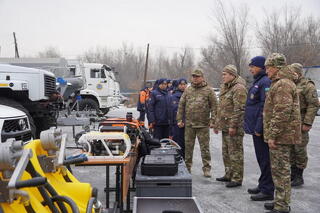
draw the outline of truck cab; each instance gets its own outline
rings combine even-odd
[[[57,111],[56,106],[57,102],[56,83],[55,75],[48,71],[40,69],[30,68],[5,64],[0,64],[0,96],[1,104],[15,108],[24,112],[28,117],[34,138],[38,138],[40,136],[40,132],[56,125],[56,117]]]
[[[84,81],[84,86],[80,93],[81,98],[79,105],[81,110],[88,109],[92,109],[101,110],[103,114],[106,114],[110,108],[119,106],[120,102],[120,93],[119,84],[116,80],[113,69],[107,65],[96,63],[83,63],[78,60],[68,60],[69,67],[71,72],[73,72],[75,76],[81,76]]]

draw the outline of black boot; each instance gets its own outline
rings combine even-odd
[[[225,177],[227,176],[222,176],[224,177],[216,178],[217,181],[226,182],[230,182],[231,180],[232,179]]]
[[[261,192],[261,190],[257,187],[253,188],[250,188],[247,190],[249,194],[257,194]]]
[[[291,211],[282,211],[274,209],[268,212],[266,213],[288,213]]]
[[[288,213],[292,210],[291,209],[289,205],[289,210],[287,211],[279,211],[274,209],[274,202],[270,202],[272,203],[264,203],[264,207],[266,210],[270,210],[271,211],[266,213]]]
[[[228,182],[226,185],[226,187],[230,188],[242,186],[242,183],[240,182],[230,181],[232,182]]]
[[[267,210],[273,210],[274,208],[274,202],[270,202],[272,203],[264,203],[264,208]]]
[[[295,179],[297,168],[295,165],[292,165],[291,168],[291,181],[293,181]]]
[[[296,170],[296,175],[294,179],[292,180],[291,185],[293,187],[295,187],[300,186],[304,184],[303,173],[304,169],[301,169],[297,167]]]

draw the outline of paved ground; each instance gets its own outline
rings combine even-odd
[[[263,202],[251,202],[247,190],[249,187],[253,187],[257,184],[257,180],[259,176],[259,168],[254,153],[253,144],[250,136],[246,135],[244,139],[245,163],[245,169],[243,186],[236,189],[227,189],[223,183],[215,181],[215,177],[221,177],[224,173],[221,152],[221,135],[216,135],[211,132],[211,151],[213,171],[212,172],[212,178],[208,179],[202,176],[200,152],[198,144],[196,145],[194,155],[194,165],[192,170],[193,182],[193,196],[196,196],[204,213],[254,213],[265,212],[263,208]],[[293,213],[315,213],[320,212],[320,122],[320,117],[317,117],[313,128],[310,133],[310,142],[308,147],[309,155],[309,162],[307,170],[305,172],[305,185],[301,188],[292,190],[292,202],[291,207]],[[84,182],[89,182],[99,189],[99,198],[104,204],[105,200],[105,196],[103,192],[105,176],[105,169],[101,167],[76,167],[73,174],[80,180]],[[137,118],[137,112],[131,108],[121,108],[109,112],[108,116],[120,116],[124,117],[127,111],[132,111]],[[71,134],[71,128],[64,129]]]

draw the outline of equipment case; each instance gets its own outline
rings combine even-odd
[[[172,176],[176,174],[178,170],[178,165],[173,155],[147,155],[142,159],[141,170],[142,175],[155,176]]]
[[[141,174],[141,161],[138,166],[135,180],[136,190],[136,196],[139,197],[192,197],[192,176],[188,171],[183,161],[178,165],[178,171],[176,175],[172,176],[146,176]]]

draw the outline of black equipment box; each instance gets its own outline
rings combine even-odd
[[[101,132],[123,132],[125,131],[124,126],[101,126],[100,131]]]
[[[178,164],[175,159],[174,155],[147,155],[142,159],[141,170],[142,175],[155,176],[172,176],[176,174],[178,170]]]
[[[152,155],[173,155],[175,158],[176,162],[179,162],[181,158],[180,154],[178,153],[177,149],[173,148],[167,149],[169,148],[154,148],[156,149],[152,149],[150,153]]]
[[[138,166],[135,180],[136,188],[136,196],[139,197],[192,197],[192,176],[188,171],[184,162],[182,160],[178,166],[178,171],[176,175],[172,176],[146,176],[141,174],[141,170],[142,160],[141,160]]]

